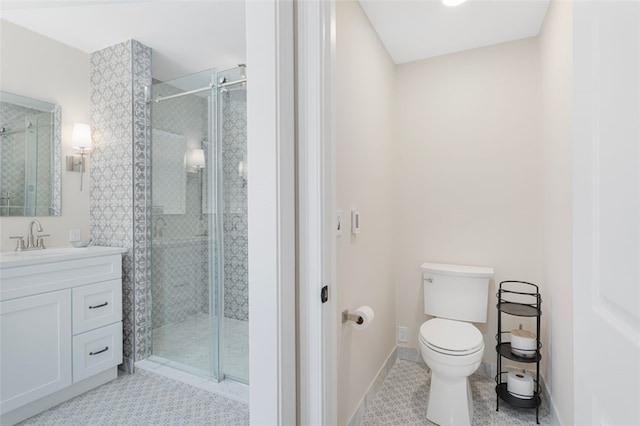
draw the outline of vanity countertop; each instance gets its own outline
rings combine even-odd
[[[13,251],[0,253],[0,269],[4,269],[59,262],[64,261],[111,255],[116,254],[121,254],[127,251],[127,249],[118,247],[90,246],[91,247],[77,248],[70,247],[60,248],[50,248],[42,250],[38,250],[17,252]]]

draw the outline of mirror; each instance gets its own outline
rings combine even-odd
[[[60,216],[61,210],[61,106],[5,92],[0,92],[0,216]]]

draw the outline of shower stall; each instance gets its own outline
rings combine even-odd
[[[151,353],[150,360],[217,381],[228,379],[249,383],[247,201],[246,118],[246,67],[241,65],[225,72],[213,69],[164,82],[154,81],[148,94],[151,129],[151,223],[148,228],[151,235]]]

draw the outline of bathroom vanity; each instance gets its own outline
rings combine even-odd
[[[32,251],[0,253],[0,424],[12,425],[62,402],[116,378],[118,365],[122,362],[122,254],[125,249],[105,247],[36,250]]]

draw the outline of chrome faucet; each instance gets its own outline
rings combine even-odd
[[[39,221],[34,219],[29,223],[28,228],[28,234],[26,238],[27,240],[25,245],[24,237],[18,236],[9,237],[12,239],[17,239],[17,245],[15,251],[40,250],[45,249],[43,238],[50,235],[48,234],[44,234],[34,235],[33,229],[34,225],[37,225],[37,232],[43,232],[43,228]]]
[[[43,232],[43,229],[39,221],[34,219],[30,223],[28,227],[28,231],[27,244],[26,249],[30,248],[35,247],[33,229],[34,225],[37,225],[37,232]]]

